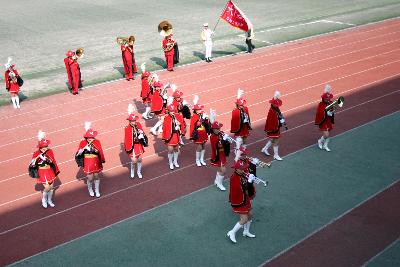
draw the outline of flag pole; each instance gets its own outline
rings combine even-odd
[[[230,0],[228,0],[225,6],[221,12],[221,13],[217,22],[215,26],[214,27],[213,31],[214,33],[217,26],[218,25],[220,20],[223,13],[226,9],[227,5],[229,4]]]

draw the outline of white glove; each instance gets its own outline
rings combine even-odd
[[[176,125],[175,128],[175,130],[180,130],[180,126],[178,125]]]
[[[186,106],[187,105],[187,101],[185,100],[183,100],[182,103],[183,106]]]
[[[144,139],[144,135],[141,133],[139,133],[138,138],[140,139]]]
[[[167,100],[168,98],[167,94],[166,94],[162,95],[162,97],[163,99]]]
[[[259,164],[260,160],[257,158],[253,158],[251,162],[256,165]]]
[[[280,119],[280,123],[283,124],[285,123],[285,119]]]
[[[37,160],[33,159],[32,160],[30,164],[32,166],[36,165],[35,164],[35,161]]]
[[[47,158],[41,154],[40,155],[39,157],[43,160],[41,161],[46,161]]]
[[[83,149],[84,150],[90,151],[90,147],[88,143]]]
[[[254,174],[249,174],[248,178],[248,182],[251,183],[253,183],[255,179],[256,178]]]
[[[209,116],[205,113],[203,113],[202,116],[203,119],[207,119],[208,117]]]
[[[83,153],[84,149],[79,149],[78,154],[79,155]]]
[[[327,111],[327,116],[332,116],[333,114],[333,112],[331,111]]]
[[[223,137],[223,141],[224,139],[225,141],[229,139],[229,135],[225,133],[224,133]]]

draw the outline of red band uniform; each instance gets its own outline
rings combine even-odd
[[[86,138],[95,138],[98,132],[88,129],[84,136],[85,139],[80,142],[77,154],[81,149],[83,150],[84,164],[84,170],[85,174],[90,174],[97,173],[101,172],[103,168],[102,164],[106,163],[102,147],[100,141],[95,139],[90,145]]]
[[[251,124],[248,107],[244,106],[247,102],[243,99],[241,98],[236,101],[237,107],[232,111],[231,124],[231,133],[234,133],[235,136],[245,138],[249,136],[249,130],[251,130]]]
[[[142,143],[139,138],[139,134],[144,132],[142,126],[139,122],[136,122],[136,126],[129,125],[125,126],[125,143],[124,141],[125,150],[129,155],[131,158],[134,157],[138,158],[140,156],[144,153],[144,148]],[[131,114],[127,119],[127,120],[132,121],[137,121],[138,117]]]
[[[60,172],[53,152],[50,148],[44,154],[39,150],[33,153],[32,159],[35,159],[34,164],[38,169],[38,176],[37,183],[46,184],[52,184]],[[44,139],[40,141],[39,140],[37,148],[41,148],[46,147],[50,144],[50,140]]]
[[[163,41],[162,44],[166,60],[167,68],[168,71],[173,71],[174,63],[173,56],[174,58],[174,41],[172,38],[172,34],[166,36]]]
[[[19,90],[20,90],[20,86],[18,85],[17,78],[19,75],[18,71],[15,69],[15,65],[11,65],[10,67],[11,69],[7,69],[5,72],[5,84],[7,91],[11,94],[18,94]],[[11,70],[15,74],[15,77],[12,77],[10,74]]]
[[[332,104],[333,94],[329,93],[324,93],[321,97],[323,100],[318,105],[315,118],[315,124],[318,125],[320,130],[323,131],[329,131],[333,129],[334,117],[332,116],[328,116],[327,111],[325,111],[325,109],[331,102]]]
[[[279,108],[282,104],[282,101],[279,99],[273,99],[269,101],[271,105],[267,117],[264,130],[269,138],[279,138],[280,136],[280,128],[282,125],[280,121],[281,112]]]
[[[244,214],[248,213],[252,209],[251,202],[254,198],[256,193],[253,183],[249,183],[247,178],[248,172],[248,165],[243,161],[237,161],[235,164],[235,169],[241,168],[244,172],[242,175],[235,171],[232,175],[230,179],[230,189],[229,200],[232,206],[233,212],[240,214]]]
[[[66,54],[66,58],[64,58],[64,63],[65,65],[68,78],[68,82],[69,88],[70,89],[72,90],[73,86],[73,81],[71,69],[70,65],[73,63],[73,58],[74,52],[72,51],[68,51]]]
[[[179,145],[181,132],[182,133],[183,133],[186,126],[186,124],[184,120],[182,115],[176,112],[172,113],[174,114],[169,114],[164,117],[163,129],[162,138],[167,145],[171,146],[175,146]]]
[[[221,131],[219,134],[215,134],[213,131],[210,136],[211,152],[211,165],[218,167],[225,166],[226,164],[226,153],[224,143],[228,141],[223,140],[222,135],[223,137],[223,133]],[[214,122],[211,126],[212,129],[219,129],[224,125],[217,122]]]

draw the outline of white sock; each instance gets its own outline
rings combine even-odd
[[[173,165],[173,158],[174,154],[172,153],[168,153],[168,158],[170,166],[171,165]]]
[[[96,180],[94,180],[95,190],[96,197],[100,197],[99,186],[100,180],[98,179]]]
[[[174,152],[173,155],[174,163],[175,167],[179,167],[178,160],[178,158],[179,152]]]
[[[141,162],[137,162],[137,172],[138,174],[141,173],[142,162],[141,164]]]
[[[237,137],[236,140],[236,149],[239,149],[243,143],[243,138],[241,137]]]
[[[204,148],[202,151],[201,149],[200,156],[200,162],[204,165],[206,165],[205,160],[204,162],[205,150]]]
[[[200,153],[202,152],[196,151],[196,163],[200,161]]]
[[[270,147],[272,143],[271,140],[269,140],[264,147],[263,150],[268,150]]]
[[[11,97],[11,98],[13,105],[14,108],[17,108],[16,101],[15,97]]]
[[[273,146],[274,154],[275,155],[280,155],[278,154],[279,148],[279,146]]]
[[[19,102],[19,96],[17,96],[19,95],[15,96],[15,99],[17,108],[20,108],[20,102],[19,104],[20,100]]]

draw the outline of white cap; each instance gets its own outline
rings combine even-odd
[[[275,91],[274,95],[274,99],[279,99],[281,97],[281,93],[279,91]]]
[[[204,23],[203,25],[204,27],[208,27],[208,23]]]

